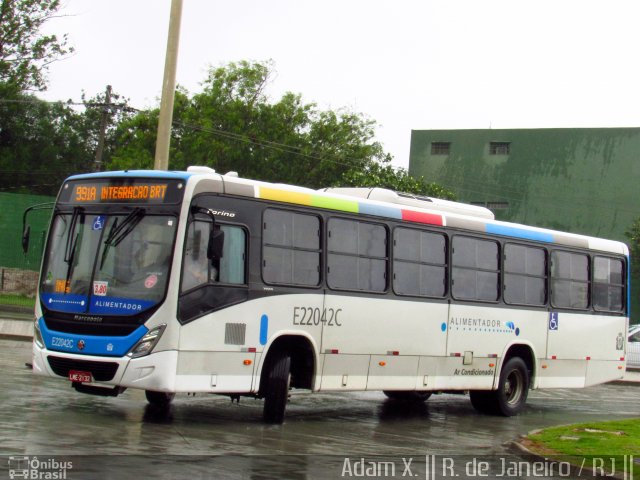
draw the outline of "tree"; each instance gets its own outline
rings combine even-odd
[[[102,116],[105,109],[112,121],[107,124],[105,152],[113,151],[113,134],[116,125],[132,115],[126,100],[116,93],[112,94],[111,100],[107,105],[104,93],[89,99],[82,95],[82,105],[57,102],[44,102],[33,95],[16,92],[15,87],[9,84],[0,83],[0,173],[2,180],[1,188],[8,191],[36,193],[54,195],[65,178],[72,174],[96,170],[95,157]]]
[[[41,33],[41,27],[48,21],[55,17],[60,5],[60,0],[0,0],[0,82],[15,85],[20,91],[29,90],[46,90],[45,73],[49,64],[72,52],[73,48],[67,46],[67,35],[59,38],[55,35],[45,35]]]
[[[66,104],[44,102],[31,95],[20,94],[13,97],[13,102],[0,102],[0,173],[2,177],[2,188],[9,191],[53,195],[57,192],[62,181],[70,174],[87,170],[87,159],[92,159],[82,128],[82,115],[76,112]],[[3,92],[8,86],[0,83],[0,98],[6,98]]]
[[[46,35],[41,32],[42,25],[55,17],[60,5],[60,0],[0,0],[0,171],[3,189],[16,192],[20,191],[52,195],[56,193],[60,183],[68,174],[86,169],[83,162],[87,159],[87,145],[80,129],[82,117],[67,105],[60,103],[46,103],[27,92],[46,90],[46,72],[49,65],[74,50],[67,46],[67,36]]]
[[[152,169],[154,164],[154,156],[159,114],[159,109],[139,111],[118,123],[109,139],[113,150],[104,157],[108,169],[114,170],[147,169]],[[184,155],[182,149],[182,129],[180,121],[176,119],[181,117],[188,99],[186,93],[180,88],[176,91],[174,105],[174,123],[170,148],[170,169],[182,168],[183,163],[180,159]]]
[[[629,239],[629,243],[630,257],[635,260],[632,264],[632,272],[635,278],[636,277],[640,276],[640,262],[635,259],[640,259],[640,218],[637,218],[628,229],[625,233],[625,236]]]
[[[407,171],[401,168],[395,170],[390,163],[392,158],[387,158],[383,163],[372,163],[362,170],[352,170],[343,176],[343,185],[358,187],[369,187],[374,186],[390,189],[399,192],[409,193],[451,200],[456,200],[456,194],[435,183],[426,183],[423,177],[417,179],[409,175]]]
[[[452,193],[441,190],[425,188],[421,182],[411,179],[405,171],[395,171],[390,164],[391,158],[375,139],[376,122],[361,115],[345,110],[319,110],[316,104],[303,102],[300,94],[286,93],[277,101],[271,101],[266,92],[270,80],[273,65],[269,62],[253,63],[243,61],[210,70],[203,84],[203,91],[192,96],[180,88],[176,94],[170,156],[170,169],[183,169],[190,165],[206,165],[223,172],[234,170],[246,177],[269,181],[290,183],[315,188],[338,185],[347,186],[384,180],[386,185],[418,193],[434,193],[451,199]],[[109,168],[151,168],[153,161],[158,110],[142,112],[123,122],[115,134],[116,149],[111,156]]]

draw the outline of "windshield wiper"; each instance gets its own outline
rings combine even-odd
[[[66,243],[65,250],[64,261],[68,264],[65,282],[65,294],[67,290],[73,269],[79,234],[76,230],[78,220],[83,209],[80,207],[75,207],[73,211]]]
[[[145,209],[139,207],[135,209],[118,225],[118,218],[114,221],[104,242],[105,245],[101,259],[100,270],[102,269],[110,247],[112,246],[116,246],[124,240],[135,228],[145,215]]]
[[[66,242],[65,251],[64,261],[69,265],[73,262],[76,244],[77,243],[78,235],[76,231],[77,222],[81,212],[82,208],[80,207],[75,207],[73,211],[68,234]]]

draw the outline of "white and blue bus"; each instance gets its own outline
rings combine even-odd
[[[143,389],[150,404],[168,405],[176,392],[205,393],[264,398],[264,417],[267,422],[282,423],[291,388],[319,391],[382,391],[392,399],[423,401],[435,392],[468,392],[476,410],[510,416],[522,411],[530,388],[581,388],[623,377],[629,306],[629,254],[624,243],[497,221],[488,209],[458,203],[413,197],[378,188],[312,189],[243,179],[232,172],[223,176],[206,167],[191,167],[184,172],[130,171],[77,175],[65,180],[55,204],[40,277],[33,348],[33,369],[36,374],[66,379],[78,392],[115,396],[129,388]]]

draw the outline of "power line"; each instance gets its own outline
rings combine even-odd
[[[320,163],[325,162],[346,167],[351,167],[361,162],[366,162],[366,159],[346,158],[342,161],[337,159],[305,152],[302,151],[304,147],[294,146],[270,140],[260,140],[245,134],[240,134],[224,130],[181,122],[180,120],[173,120],[172,125],[217,136],[225,139],[254,145],[262,148],[280,152],[308,159]],[[107,98],[107,102],[78,102],[70,100],[64,101],[48,101],[35,98],[29,99],[6,99],[0,98],[0,104],[31,104],[35,105],[44,104],[68,106],[79,106],[87,108],[119,109],[123,111],[134,113],[142,112],[142,110],[130,106],[126,103],[111,103]],[[389,165],[396,173],[404,169]]]
[[[172,124],[193,130],[216,135],[223,138],[251,144],[269,149],[276,150],[319,161],[327,161],[346,166],[351,166],[351,164],[320,156],[302,152],[302,147],[297,147],[273,141],[265,140],[258,140],[247,135],[239,134],[227,131],[185,123],[175,120]]]
[[[178,120],[173,120],[172,125],[181,127],[196,131],[213,134],[226,139],[247,143],[264,148],[291,154],[320,162],[327,162],[344,166],[352,166],[356,159],[352,159],[351,164],[348,160],[342,161],[327,157],[302,152],[303,147],[299,147],[268,140],[258,140],[247,135],[239,134],[224,130],[185,123]],[[0,104],[29,104],[36,105],[44,103],[46,104],[68,106],[80,106],[92,108],[110,108],[121,109],[133,113],[141,112],[141,110],[130,106],[125,103],[95,102],[55,101],[49,101],[37,99],[4,99],[0,98]],[[396,172],[399,168],[391,166]]]
[[[72,106],[80,106],[90,108],[109,108],[118,109],[134,113],[140,112],[142,110],[129,106],[126,102],[122,103],[98,102],[80,102],[68,100],[69,101],[48,101],[35,98],[33,99],[12,99],[0,98],[0,104],[14,104],[37,105],[47,104],[49,105]]]
[[[359,160],[352,158],[351,164],[347,161],[341,161],[331,158],[325,156],[321,156],[303,152],[303,147],[294,146],[268,140],[259,140],[250,136],[231,132],[210,127],[203,127],[198,125],[188,124],[175,119],[172,123],[173,125],[215,135],[227,139],[247,143],[268,149],[279,151],[297,156],[306,158],[320,162],[327,162],[348,167],[352,167]],[[391,166],[396,172],[402,168]]]
[[[0,192],[4,192],[9,190],[26,189],[32,190],[34,189],[46,187],[55,187],[60,185],[56,183],[51,183],[53,184],[28,185],[15,186],[7,187],[0,187]]]

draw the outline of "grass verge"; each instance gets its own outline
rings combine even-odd
[[[35,300],[36,299],[21,295],[4,294],[0,294],[0,310],[2,305],[17,306],[33,309],[35,305]]]
[[[640,459],[640,419],[627,419],[614,421],[587,423],[553,427],[535,432],[527,436],[523,444],[534,453],[543,456],[552,456],[561,455],[569,462],[579,467],[586,467],[596,471],[601,468],[603,473],[611,473],[613,469],[618,474],[622,474],[625,463],[632,455],[636,460]],[[640,464],[634,463],[633,470],[634,475],[640,476]]]

